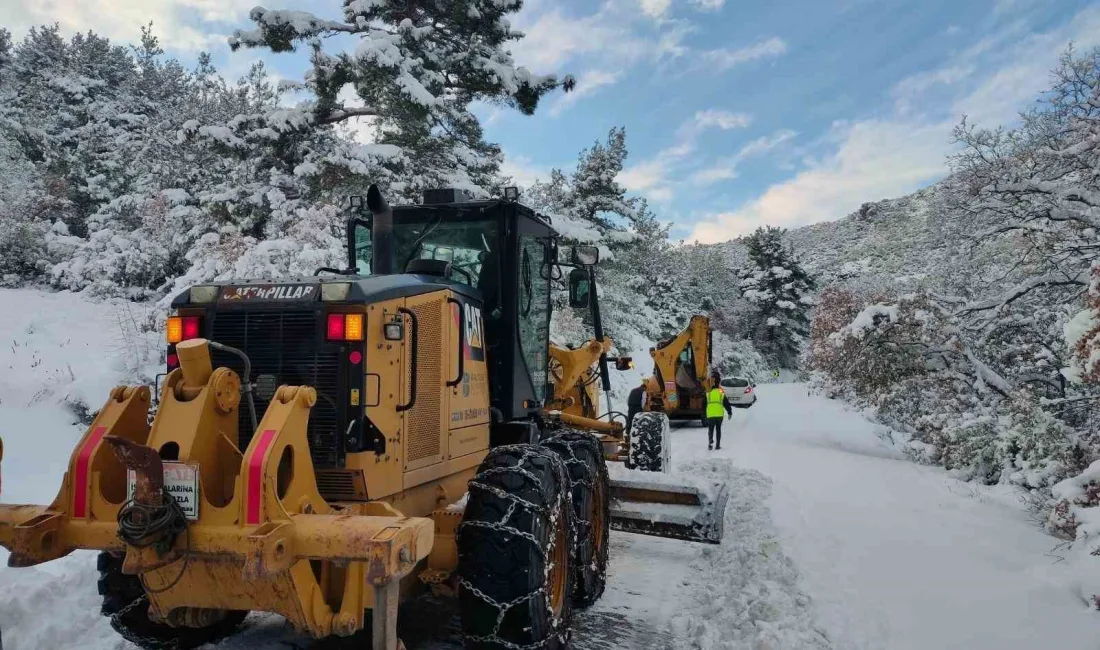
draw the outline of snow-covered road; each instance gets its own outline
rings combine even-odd
[[[1100,638],[1100,613],[1090,610],[1077,565],[1057,561],[1055,540],[1040,531],[1016,496],[1005,488],[981,488],[948,478],[942,470],[913,464],[877,436],[876,427],[839,403],[807,394],[804,385],[761,385],[759,404],[728,421],[721,451],[707,452],[704,429],[675,428],[673,458],[680,474],[729,480],[731,491],[723,545],[708,546],[613,532],[608,590],[598,604],[576,617],[576,647],[582,650],[672,649],[847,650],[1095,648]],[[119,322],[130,318],[128,304],[91,304],[68,295],[0,290],[0,342],[0,401],[0,432],[5,442],[3,500],[45,502],[54,496],[69,454],[80,433],[61,401],[83,401],[98,407],[113,384],[134,371],[143,354],[120,336]],[[6,650],[131,650],[99,615],[93,555],[78,553],[35,569],[0,569],[0,625]],[[419,603],[402,622],[409,650],[459,649],[453,609]],[[315,645],[290,633],[278,617],[253,615],[238,636],[218,646],[220,650],[250,650],[258,648],[364,647],[364,641]]]
[[[837,402],[809,395],[803,385],[785,384],[759,386],[759,402],[751,410],[736,412],[726,428],[722,451],[707,452],[705,430],[684,429],[673,432],[677,463],[712,454],[730,458],[737,467],[754,469],[771,479],[770,511],[783,550],[800,570],[802,587],[812,599],[817,620],[836,648],[908,650],[958,648],[1004,650],[1047,647],[1096,648],[1100,638],[1100,614],[1087,606],[1092,594],[1081,592],[1071,564],[1059,562],[1054,550],[1058,542],[1040,531],[1016,495],[1006,488],[984,488],[948,478],[942,469],[913,464],[879,439],[875,426]]]

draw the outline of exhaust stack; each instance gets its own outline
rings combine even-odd
[[[394,263],[393,211],[376,185],[372,184],[368,190],[367,197],[367,205],[373,216],[372,237],[372,274],[377,275],[395,274]]]

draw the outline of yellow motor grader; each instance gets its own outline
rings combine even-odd
[[[633,360],[628,356],[608,357],[615,344],[604,333],[595,273],[599,250],[593,249],[579,260],[574,252],[572,260],[558,264],[574,267],[569,276],[569,304],[572,309],[588,309],[588,319],[593,325],[595,336],[579,346],[568,348],[551,344],[549,371],[552,389],[544,410],[548,421],[589,432],[600,438],[606,460],[622,462],[627,468],[653,472],[670,472],[672,468],[668,416],[661,412],[636,413],[631,428],[624,427],[625,415],[615,411],[611,405],[609,363],[613,361],[618,371],[633,369]],[[636,474],[629,478],[621,477],[611,482],[611,528],[705,543],[718,543],[721,539],[725,505],[728,498],[728,487],[722,484],[706,495],[695,486],[641,478]],[[599,412],[601,385],[607,400],[607,411],[601,416]]]
[[[613,490],[598,437],[587,427],[575,427],[547,410],[551,268],[558,256],[558,237],[549,220],[511,200],[468,201],[453,190],[428,192],[423,204],[391,207],[373,185],[347,226],[347,269],[319,269],[314,276],[280,281],[246,279],[194,286],[174,298],[167,325],[166,373],[151,426],[152,391],[144,386],[115,388],[75,447],[56,498],[49,505],[0,505],[0,545],[10,550],[9,566],[30,567],[82,549],[97,550],[102,610],[120,634],[143,648],[193,648],[232,633],[251,610],[278,613],[300,632],[313,637],[350,636],[369,626],[374,650],[398,649],[398,604],[427,590],[457,597],[466,648],[566,648],[570,645],[572,609],[592,604],[604,591]],[[642,494],[674,501],[678,490],[657,485]],[[707,540],[721,537],[720,511]],[[639,532],[675,537],[659,527]]]

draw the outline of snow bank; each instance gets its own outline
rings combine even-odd
[[[114,385],[151,380],[159,366],[159,336],[139,333],[137,324],[147,316],[146,307],[121,301],[89,302],[77,294],[0,289],[0,366],[0,436],[4,440],[3,489],[0,499],[6,503],[48,503],[56,496],[72,450],[85,428],[79,420],[102,405]],[[73,647],[74,630],[80,630],[80,647],[107,650],[132,647],[120,640],[99,612],[94,553],[80,552],[36,568],[14,569],[6,567],[8,552],[0,548],[0,625],[6,650],[36,650]]]
[[[800,588],[798,570],[782,550],[773,527],[767,503],[771,490],[772,480],[754,470],[734,469],[728,460],[694,460],[677,466],[677,473],[729,482],[730,490],[723,543],[717,546],[706,546],[694,563],[699,582],[694,585],[693,600],[671,623],[676,649],[725,650],[794,650],[832,647],[824,632],[817,626],[810,598]]]

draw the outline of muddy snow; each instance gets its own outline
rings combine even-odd
[[[1096,583],[1095,557],[1060,562],[1055,540],[1039,531],[1017,494],[1002,488],[981,488],[948,478],[942,470],[913,464],[881,437],[876,427],[838,403],[807,394],[804,385],[760,385],[758,404],[726,423],[722,451],[707,451],[705,430],[677,427],[672,433],[675,476],[731,483],[723,544],[710,546],[613,532],[608,588],[600,602],[576,617],[576,648],[593,650],[644,649],[908,649],[953,648],[1009,650],[1057,645],[1061,649],[1091,648],[1100,636],[1100,614],[1088,608],[1093,595],[1081,585]],[[98,408],[110,387],[129,376],[150,374],[148,339],[134,343],[132,306],[122,303],[88,303],[73,295],[0,290],[0,430],[5,442],[2,501],[44,503],[54,497],[71,449],[82,432],[77,423],[83,405]],[[0,568],[0,623],[5,650],[130,649],[98,614],[93,554],[76,554],[33,569]],[[446,602],[420,601],[405,608],[401,629],[410,650],[461,648],[454,607]],[[239,635],[216,647],[226,650],[261,648],[366,647],[365,639],[319,644],[290,633],[277,616],[252,615]]]

